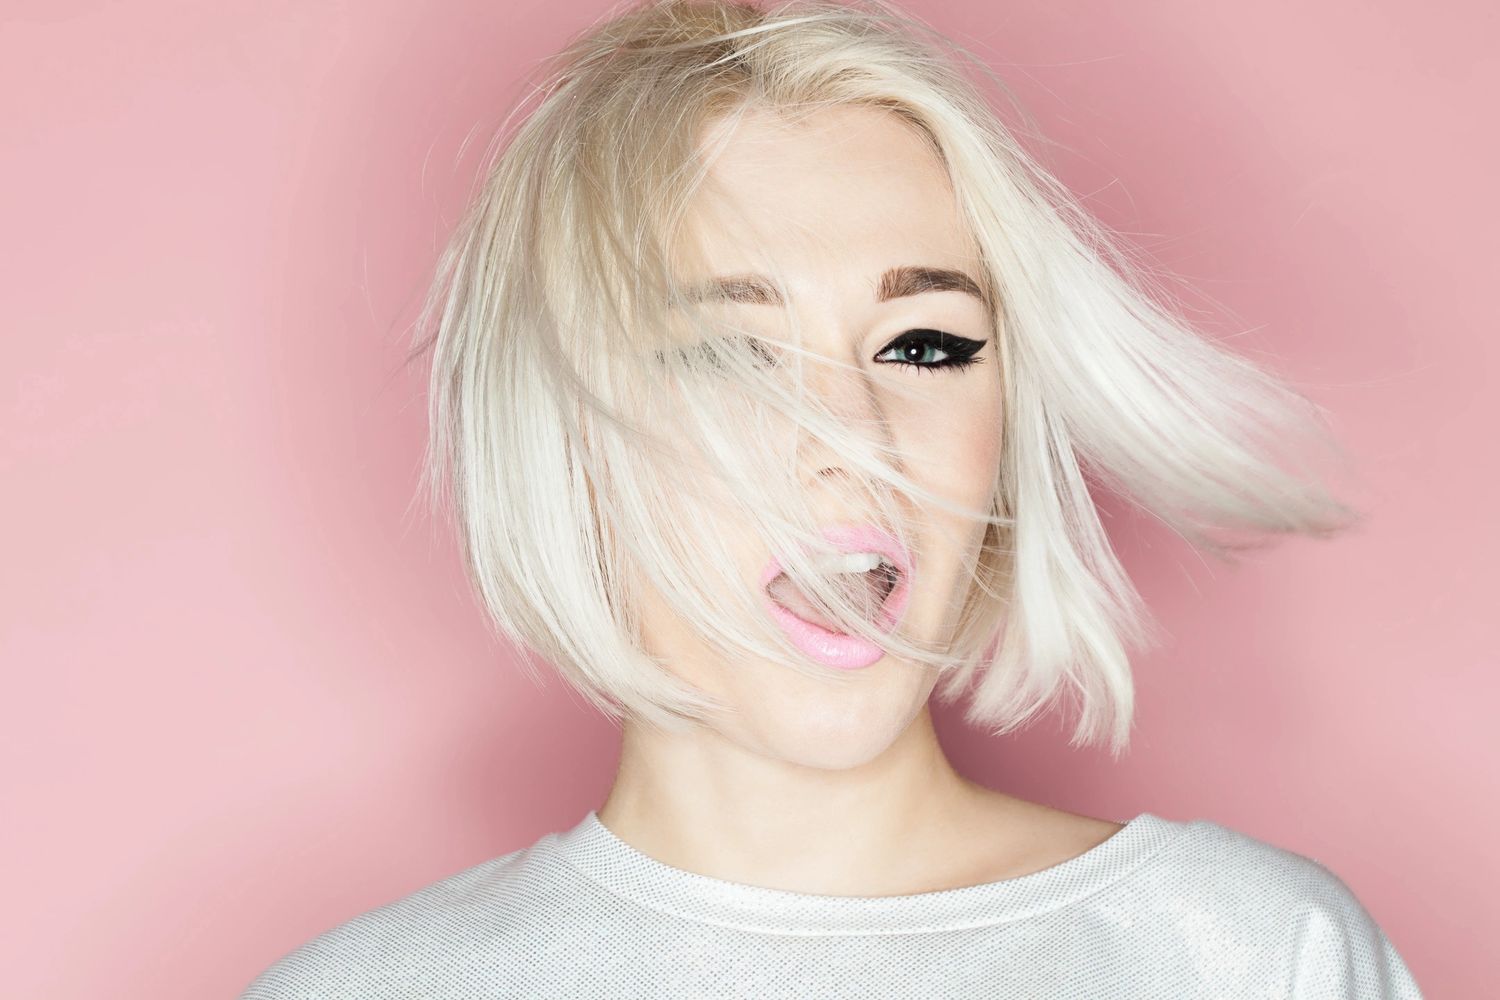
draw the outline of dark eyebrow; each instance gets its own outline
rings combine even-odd
[[[882,275],[876,294],[877,301],[887,301],[894,298],[908,296],[930,291],[958,291],[983,301],[986,297],[977,282],[964,272],[950,269],[919,266],[901,266],[889,270]]]
[[[987,299],[978,283],[966,273],[951,269],[923,266],[908,265],[892,268],[883,274],[876,286],[875,299],[881,302],[931,291],[958,291],[987,303]],[[688,289],[683,297],[687,302],[717,301],[749,304],[784,305],[782,297],[769,280],[757,273],[714,278]]]

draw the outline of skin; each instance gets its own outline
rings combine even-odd
[[[675,867],[725,880],[797,892],[854,896],[900,895],[956,888],[1028,874],[1077,856],[1111,836],[1121,824],[1058,810],[981,786],[957,773],[938,742],[928,704],[937,673],[887,655],[843,684],[806,676],[766,663],[725,663],[695,638],[659,595],[647,588],[642,607],[645,645],[678,675],[730,705],[733,712],[689,733],[674,734],[626,720],[618,775],[597,817],[616,835],[642,852]],[[704,234],[700,277],[761,271],[734,233],[748,221],[783,273],[808,349],[862,367],[857,385],[810,365],[806,374],[855,420],[879,419],[902,450],[907,475],[966,506],[987,507],[1001,455],[1003,400],[991,310],[977,298],[943,289],[877,303],[873,290],[881,272],[898,265],[948,266],[979,278],[978,256],[942,164],[911,128],[886,111],[848,106],[824,110],[796,124],[755,109],[731,131],[710,175],[732,204],[705,195],[689,214]],[[983,528],[939,511],[923,515],[922,564],[902,627],[928,640],[946,636],[980,542]],[[898,333],[924,326],[987,342],[977,366],[922,372],[874,360]],[[799,457],[804,480],[830,521],[840,520],[828,482],[842,472],[838,457],[811,450]],[[770,553],[747,537],[735,564],[752,589]],[[772,306],[730,302],[735,320],[749,325],[780,312]],[[704,140],[717,145],[726,126],[712,124]],[[919,388],[916,399],[898,399],[892,388]]]

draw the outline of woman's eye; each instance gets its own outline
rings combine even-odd
[[[967,338],[931,329],[916,329],[905,332],[889,344],[877,355],[875,360],[909,366],[920,371],[926,369],[960,369],[982,361],[976,355],[988,341]]]
[[[988,343],[984,340],[976,340],[933,329],[906,330],[877,354],[875,360],[882,363],[900,365],[918,370],[945,369],[957,370],[983,361],[977,355]],[[770,346],[755,337],[737,337],[719,341],[707,341],[676,351],[681,356],[696,356],[707,361],[711,368],[721,368],[717,356],[722,350],[751,350],[753,364],[765,367],[777,367],[781,363],[778,353]]]
[[[777,367],[780,363],[777,354],[761,340],[750,338],[750,347],[755,354],[758,363],[768,367]]]
[[[707,361],[709,367],[720,370],[723,366],[719,360],[719,355],[724,352],[749,349],[752,354],[752,363],[765,367],[775,367],[780,364],[777,354],[767,345],[759,339],[751,337],[736,337],[710,341],[704,341],[689,347],[677,349],[676,353],[681,357],[696,357]],[[657,352],[658,358],[662,358],[662,352]]]

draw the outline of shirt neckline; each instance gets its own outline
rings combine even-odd
[[[962,929],[1022,919],[1059,908],[1094,893],[1130,873],[1192,825],[1143,812],[1128,821],[1110,837],[1081,854],[1045,869],[1006,879],[950,889],[907,895],[868,897],[801,893],[728,881],[677,868],[640,851],[614,834],[591,809],[573,829],[554,835],[554,849],[569,866],[606,891],[650,909],[699,922],[765,932],[810,935],[824,934],[905,933]]]

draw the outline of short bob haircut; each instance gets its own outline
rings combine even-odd
[[[729,0],[659,0],[616,8],[567,46],[501,128],[477,193],[442,257],[420,318],[414,359],[431,349],[430,435],[423,473],[429,499],[456,518],[469,575],[500,636],[545,659],[604,713],[678,730],[725,707],[674,674],[643,648],[637,588],[647,580],[695,633],[728,661],[754,655],[838,682],[848,674],[806,661],[768,621],[723,544],[725,517],[781,555],[789,575],[848,631],[880,640],[890,653],[939,670],[938,696],[948,702],[972,687],[966,719],[1001,734],[1021,726],[1065,692],[1077,695],[1080,714],[1073,745],[1103,741],[1116,756],[1128,743],[1134,701],[1127,651],[1160,637],[1109,545],[1088,487],[1091,478],[1222,560],[1266,533],[1331,534],[1358,517],[1322,485],[1309,459],[1339,452],[1318,407],[1266,370],[1193,332],[1140,264],[1022,147],[981,95],[984,79],[1004,88],[976,57],[882,0],[851,4],[798,0],[768,9]],[[964,511],[905,477],[901,457],[877,425],[858,427],[827,405],[805,374],[858,370],[801,349],[794,313],[751,336],[695,295],[693,201],[714,194],[709,124],[732,125],[754,110],[791,125],[841,104],[884,109],[919,136],[944,168],[972,237],[990,308],[1005,402],[1001,451],[990,508]],[[819,523],[791,457],[811,439],[856,473],[839,480],[841,503],[891,530],[921,558],[911,503],[971,518],[982,538],[969,589],[942,644],[875,632],[849,594],[818,573]]]

